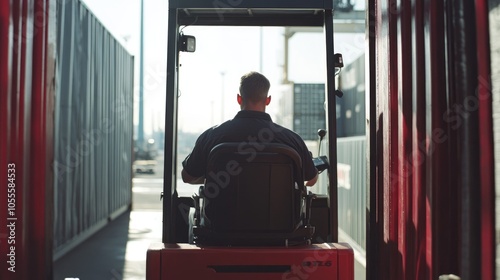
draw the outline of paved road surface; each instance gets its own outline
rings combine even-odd
[[[146,252],[149,245],[154,242],[161,242],[162,224],[162,205],[159,197],[163,187],[163,162],[159,161],[155,174],[137,174],[133,181],[133,201],[132,210],[125,213],[110,223],[83,243],[57,261],[54,265],[54,280],[60,280],[71,277],[85,280],[98,280],[145,279],[145,268]]]

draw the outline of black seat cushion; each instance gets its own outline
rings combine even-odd
[[[309,235],[310,229],[299,234],[304,214],[303,199],[306,194],[306,190],[304,185],[300,158],[295,150],[285,145],[279,144],[267,144],[262,150],[244,151],[240,150],[238,143],[222,143],[213,148],[209,156],[205,184],[200,195],[203,201],[200,209],[202,218],[201,224],[196,226],[195,235],[199,235],[198,241],[214,239],[221,239],[237,243],[246,241],[253,244],[257,240],[280,240],[295,238],[301,239],[301,235]]]

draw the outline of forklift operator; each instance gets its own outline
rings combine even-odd
[[[208,129],[200,135],[191,154],[187,156],[183,163],[182,178],[185,183],[196,184],[203,184],[204,182],[208,156],[212,148],[221,143],[230,142],[240,143],[237,150],[249,154],[249,162],[252,158],[252,154],[262,149],[266,143],[278,143],[287,145],[296,150],[302,160],[303,177],[305,181],[305,186],[313,186],[316,182],[318,178],[318,172],[313,163],[312,156],[301,137],[294,132],[277,124],[272,121],[270,115],[265,112],[266,106],[271,102],[271,96],[268,96],[270,85],[269,80],[262,74],[255,72],[250,72],[241,77],[239,92],[237,96],[237,101],[241,109],[233,119]]]

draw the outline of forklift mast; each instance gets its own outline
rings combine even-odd
[[[328,226],[329,230],[328,239],[323,242],[338,242],[337,191],[337,175],[336,102],[335,75],[336,57],[334,53],[333,18],[334,6],[338,1],[327,0],[170,0],[168,15],[168,40],[166,98],[165,143],[164,177],[163,200],[163,228],[162,243],[176,243],[176,214],[179,197],[176,189],[177,175],[177,137],[178,111],[179,51],[185,51],[186,38],[180,34],[180,27],[189,25],[220,26],[272,26],[283,27],[300,26],[323,27],[326,45],[326,79],[325,83],[326,105],[326,120],[328,132],[328,156],[330,163],[328,170],[328,207],[329,211]]]

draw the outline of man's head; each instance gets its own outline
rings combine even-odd
[[[268,94],[270,86],[269,80],[263,75],[259,73],[255,72],[250,72],[241,77],[239,92],[240,92],[237,98],[242,110],[248,110],[265,111],[265,108],[270,102],[271,97]]]

